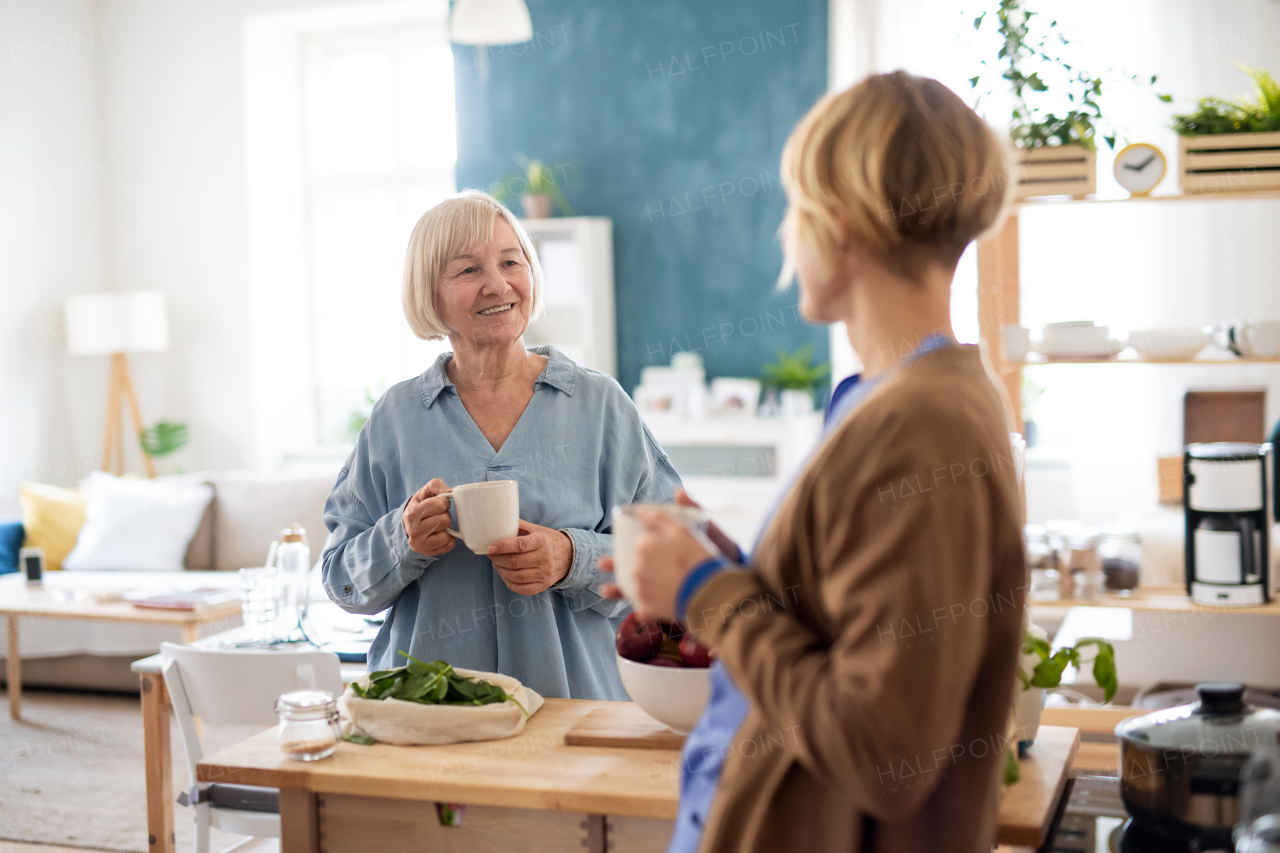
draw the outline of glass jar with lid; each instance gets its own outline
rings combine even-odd
[[[1060,596],[1056,554],[1050,544],[1048,531],[1043,525],[1027,524],[1024,529],[1027,565],[1030,583],[1030,600],[1035,601],[1048,601],[1057,600]]]
[[[1129,594],[1139,586],[1142,554],[1142,545],[1140,535],[1133,528],[1119,527],[1110,527],[1103,530],[1098,548],[1107,590],[1125,595]]]
[[[1100,534],[1096,529],[1081,524],[1069,532],[1066,538],[1065,561],[1065,569],[1071,577],[1073,586],[1072,598],[1093,600],[1101,597],[1104,590],[1104,580],[1101,561],[1097,550],[1100,540]]]
[[[333,754],[340,734],[337,700],[327,691],[303,690],[283,694],[277,700],[275,707],[279,720],[277,731],[277,740],[283,753],[291,759],[306,761],[323,759]]]

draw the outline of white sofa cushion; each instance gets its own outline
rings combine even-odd
[[[313,562],[320,554],[329,533],[322,522],[323,506],[337,478],[337,474],[324,476],[232,471],[211,476],[216,496],[212,509],[215,567],[222,570],[262,566],[271,542],[278,539],[281,531],[296,522],[305,528]]]
[[[213,489],[207,485],[148,480],[127,480],[97,470],[89,476],[89,495],[85,523],[80,532],[75,548],[62,564],[68,570],[180,571],[189,544],[213,495]]]

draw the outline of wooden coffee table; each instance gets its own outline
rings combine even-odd
[[[75,587],[73,575],[92,574],[95,582],[110,579],[110,573],[59,573],[47,575],[48,586],[29,587],[21,573],[0,576],[0,614],[7,616],[8,628],[7,674],[10,717],[20,719],[22,694],[19,625],[20,618],[78,619],[181,626],[183,633],[183,643],[190,643],[198,638],[200,625],[236,617],[241,610],[238,602],[218,609],[201,612],[174,611],[138,608],[125,601],[99,602],[89,598],[78,600],[67,597]],[[198,587],[201,575],[215,578],[219,586],[227,585],[227,572],[182,572],[182,586]],[[158,576],[147,579],[147,586],[154,585],[159,589],[164,586],[164,578]],[[129,573],[129,581],[136,577],[138,573]]]

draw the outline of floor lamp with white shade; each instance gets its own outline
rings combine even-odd
[[[124,473],[125,453],[123,434],[120,429],[122,399],[128,406],[148,477],[155,477],[152,459],[141,443],[143,425],[127,360],[127,353],[158,352],[167,350],[169,343],[165,297],[160,290],[91,293],[72,297],[65,302],[67,349],[73,355],[111,355],[112,361],[107,400],[107,410],[102,465],[103,471],[111,471],[114,456],[117,473]]]

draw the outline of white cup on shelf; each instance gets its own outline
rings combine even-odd
[[[1031,351],[1031,333],[1030,329],[1015,324],[1002,324],[1000,328],[1005,361],[1014,362],[1024,362]]]

